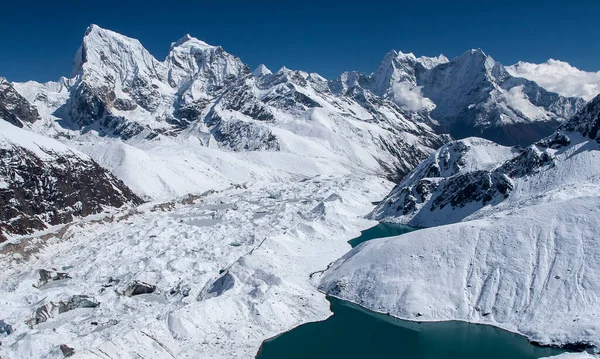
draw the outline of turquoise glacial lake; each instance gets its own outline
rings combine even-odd
[[[559,349],[534,346],[524,337],[495,327],[454,321],[447,322],[423,323],[397,319],[390,316],[369,311],[357,305],[332,297],[328,297],[333,315],[324,321],[304,324],[290,331],[265,341],[256,357],[260,359],[327,359],[335,358],[352,359],[370,359],[387,358],[410,359],[531,359],[556,355],[566,351]],[[410,226],[387,224],[383,223],[362,232],[361,236],[348,242],[354,247],[366,240],[403,234],[418,229]]]

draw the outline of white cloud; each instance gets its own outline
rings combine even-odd
[[[577,69],[566,62],[551,59],[546,62],[541,64],[536,64],[524,62],[520,62],[514,65],[506,67],[509,73],[514,76],[521,77],[534,81],[547,90],[558,93],[564,96],[570,96],[581,97],[586,100],[590,100],[600,93],[600,72],[588,72]]]
[[[415,111],[425,108],[431,110],[435,108],[435,104],[429,99],[423,96],[421,92],[421,87],[415,86],[408,82],[400,82],[392,85],[392,90],[394,97],[394,99],[398,104],[406,107],[410,110]]]

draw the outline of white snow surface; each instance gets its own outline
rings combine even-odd
[[[0,148],[5,149],[9,149],[13,146],[16,146],[24,148],[36,154],[39,158],[44,159],[52,157],[48,152],[59,153],[66,154],[64,153],[72,154],[85,159],[89,158],[82,153],[73,149],[66,145],[56,140],[25,129],[19,128],[0,118]]]
[[[596,72],[589,72],[581,70],[563,61],[551,59],[541,64],[537,64],[521,61],[511,66],[507,66],[506,69],[512,76],[521,77],[534,81],[549,91],[555,92],[567,97],[580,97],[588,101],[600,93],[600,71]]]
[[[588,359],[595,358],[595,356],[593,356],[587,353],[583,352],[581,353],[565,353],[550,357],[540,358],[543,359]]]

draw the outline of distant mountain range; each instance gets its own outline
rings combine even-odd
[[[173,43],[165,61],[158,61],[136,40],[91,24],[75,57],[71,77],[48,83],[9,83],[2,79],[0,86],[0,117],[16,126],[58,139],[68,145],[77,145],[101,165],[117,174],[129,186],[148,198],[164,197],[181,189],[163,176],[181,171],[181,167],[169,159],[161,159],[165,166],[158,171],[150,153],[165,142],[192,142],[211,148],[215,147],[228,151],[271,151],[336,158],[346,166],[366,168],[398,182],[412,169],[450,139],[477,135],[507,145],[525,145],[552,132],[557,126],[583,106],[583,98],[566,97],[547,91],[532,81],[512,76],[523,64],[508,70],[480,50],[471,50],[454,59],[419,57],[394,51],[387,53],[378,68],[371,76],[349,71],[331,82],[317,74],[283,68],[273,73],[263,65],[252,71],[238,58],[218,46],[213,46],[187,35]],[[122,164],[133,156],[144,156],[145,160],[136,164],[136,175]],[[191,189],[198,180],[195,176],[188,180]]]

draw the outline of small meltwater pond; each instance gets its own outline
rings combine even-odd
[[[328,296],[333,315],[325,321],[305,324],[264,342],[256,358],[261,359],[301,359],[342,358],[347,359],[394,358],[417,359],[533,359],[556,355],[566,351],[558,349],[537,347],[531,344],[525,337],[491,326],[452,321],[448,322],[422,323],[397,319],[387,315],[371,312],[351,303]],[[418,229],[402,225],[381,224],[362,232],[361,236],[348,242],[354,247],[367,240],[403,234]]]

